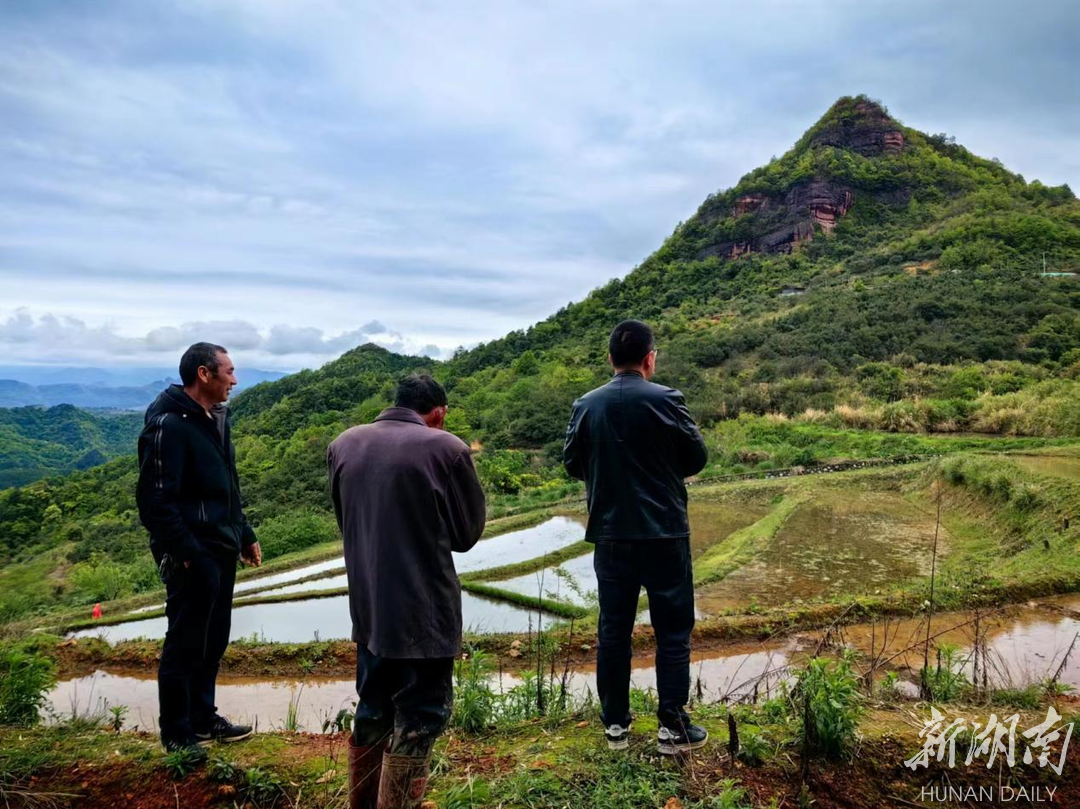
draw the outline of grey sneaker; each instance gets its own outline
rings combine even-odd
[[[605,736],[610,750],[623,750],[629,748],[629,740],[630,724],[625,727],[616,724],[605,727]]]
[[[690,724],[681,729],[674,730],[661,725],[658,731],[658,753],[665,755],[673,755],[701,748],[707,743],[709,736],[707,731],[703,728],[694,724]]]

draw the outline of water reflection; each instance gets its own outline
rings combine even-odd
[[[238,581],[233,592],[243,592],[272,585],[291,581],[308,576],[337,569],[344,569],[344,561],[342,557],[336,557],[325,561],[267,576],[262,576]]]
[[[279,680],[271,681],[224,676],[219,676],[215,702],[220,713],[239,723],[257,724],[260,730],[283,729],[290,703],[295,704],[300,729],[320,732],[325,721],[333,718],[343,708],[353,710],[356,699],[355,683],[353,679],[308,677],[303,680]],[[158,714],[157,682],[154,676],[121,676],[98,670],[91,675],[59,683],[49,695],[44,714],[63,719],[74,715],[104,715],[109,706],[124,706],[128,709],[124,719],[124,729],[156,730]]]
[[[318,678],[265,680],[224,676],[218,678],[216,701],[219,711],[234,721],[258,725],[260,729],[282,729],[291,704],[295,707],[300,730],[317,732],[342,709],[353,710],[356,700],[355,681],[351,678]],[[158,699],[156,679],[152,676],[122,676],[99,670],[90,675],[62,682],[49,694],[44,714],[64,718],[74,714],[105,714],[109,706],[123,705],[128,709],[124,719],[124,729],[156,730],[157,726]],[[785,677],[786,652],[779,645],[774,649],[755,647],[731,652],[718,656],[695,656],[691,663],[692,687],[706,701],[747,697],[760,679],[759,692],[763,698]],[[595,666],[572,672],[568,679],[571,692],[580,700],[596,693]],[[635,658],[631,674],[631,688],[656,690],[656,671],[650,659]],[[492,675],[491,685],[495,691],[505,691],[522,682],[516,676]]]
[[[492,586],[513,592],[534,596],[542,592],[547,599],[585,606],[595,605],[597,601],[597,582],[593,564],[593,554],[590,552],[553,567],[507,580],[491,582]]]
[[[1019,687],[1044,680],[1057,670],[1080,626],[1080,596],[1047,599],[994,618],[982,618],[991,657],[990,682],[995,685]],[[763,643],[730,643],[719,651],[694,652],[691,664],[692,692],[705,702],[747,700],[755,693],[765,699],[790,677],[789,665],[799,666],[816,648],[821,634],[811,632]],[[235,720],[259,724],[259,728],[282,728],[291,701],[296,704],[301,729],[317,731],[342,708],[351,708],[356,696],[353,678],[318,678],[268,680],[223,676],[218,679],[217,704],[221,711]],[[156,726],[157,692],[154,676],[119,676],[100,671],[61,683],[50,693],[46,711],[62,715],[105,710],[104,702],[129,708],[124,726],[152,729]],[[924,618],[890,620],[888,641],[883,644],[883,623],[845,626],[840,640],[869,654],[872,638],[879,653],[884,645],[890,668],[900,669],[911,680],[922,663],[922,643],[926,629]],[[948,614],[936,616],[931,630],[934,644],[953,643],[963,651],[973,643],[972,614]],[[656,671],[650,656],[637,656],[632,662],[632,686],[641,689],[656,688]],[[570,676],[571,691],[578,697],[596,693],[595,665],[578,667]],[[1060,673],[1060,683],[1080,688],[1080,654],[1073,653]],[[492,687],[505,691],[520,683],[518,677],[493,675]],[[909,682],[903,686],[910,697],[918,694]]]
[[[989,662],[986,672],[988,684],[997,687],[1022,687],[1047,680],[1055,674],[1080,629],[1080,597],[1074,595],[1045,599],[1008,610],[1000,614],[988,613],[981,618],[979,633],[987,647]],[[843,640],[868,655],[872,647],[889,660],[892,667],[917,672],[922,668],[927,627],[925,616],[906,619],[895,619],[873,625],[857,625],[843,629]],[[932,665],[936,665],[936,647],[955,647],[954,669],[973,675],[975,628],[973,613],[946,613],[935,616],[930,629],[931,640],[930,653]],[[1080,689],[1080,647],[1068,660],[1059,677],[1061,683]]]
[[[330,590],[348,586],[347,574],[343,573],[336,575],[296,584],[286,585],[258,593],[255,597],[270,596],[306,592]]]
[[[467,553],[453,553],[455,567],[459,574],[527,561],[561,549],[581,540],[584,535],[584,518],[578,517],[558,516],[530,528],[503,534],[481,541]],[[339,575],[296,584],[289,584],[263,592],[258,595],[273,595],[328,590],[348,586],[347,576],[343,573]],[[505,589],[535,594],[535,579],[529,574],[531,589],[517,590],[518,584]],[[504,583],[497,583],[501,588]]]
[[[319,640],[346,639],[351,636],[351,623],[347,595],[323,598],[237,607],[233,609],[230,640],[246,638],[271,642],[304,642],[313,640],[317,634]],[[524,632],[537,621],[535,612],[503,602],[485,598],[462,591],[463,625],[467,631],[479,633]],[[111,643],[139,638],[162,638],[168,625],[165,616],[81,630],[72,637],[101,637]]]
[[[459,573],[469,572],[527,561],[561,549],[581,540],[584,536],[585,517],[579,516],[555,516],[538,525],[522,530],[509,532],[481,541],[467,553],[453,553],[455,567]],[[277,574],[245,580],[236,584],[235,593],[240,594],[256,589],[262,591],[257,595],[277,595],[301,592],[316,592],[344,587],[348,584],[344,569],[344,558],[339,557]],[[163,609],[165,604],[156,604],[130,611],[135,614]],[[288,583],[322,573],[328,574],[339,571],[335,574],[296,584]]]

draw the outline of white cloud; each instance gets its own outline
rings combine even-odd
[[[554,2],[539,4],[409,2],[190,0],[161,3],[120,0],[105,5],[0,3],[0,306],[36,313],[5,326],[6,340],[38,359],[68,351],[167,352],[193,336],[188,324],[209,324],[231,342],[271,360],[312,362],[364,337],[403,350],[476,343],[528,325],[639,263],[710,194],[787,149],[838,95],[867,91],[910,125],[955,134],[959,140],[1033,179],[1080,188],[1080,106],[1076,84],[1075,7],[1066,3],[878,4],[842,0],[818,8],[790,2]]]
[[[105,364],[117,354],[142,361],[157,362],[178,357],[193,342],[206,341],[223,345],[232,353],[244,353],[251,361],[266,360],[273,367],[297,368],[324,362],[360,345],[374,343],[396,352],[430,356],[437,359],[449,353],[451,346],[422,345],[374,321],[349,331],[333,334],[316,327],[299,327],[277,323],[263,333],[250,323],[238,320],[183,323],[178,326],[158,327],[142,335],[121,334],[113,324],[92,326],[77,318],[43,314],[36,317],[26,309],[19,309],[0,321],[0,351],[23,362],[29,359],[69,363],[80,362]]]

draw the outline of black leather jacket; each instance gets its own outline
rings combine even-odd
[[[707,459],[707,449],[679,391],[646,381],[637,371],[618,372],[609,383],[588,393],[574,403],[564,447],[563,464],[570,475],[586,482],[589,516],[586,537],[587,541],[638,540],[689,536],[685,479],[703,469]]]

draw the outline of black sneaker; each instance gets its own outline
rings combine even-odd
[[[629,740],[630,724],[625,727],[618,725],[614,725],[606,726],[605,733],[609,749],[614,750],[623,750],[629,748]]]
[[[658,753],[665,755],[674,755],[703,747],[707,742],[709,737],[707,730],[697,725],[689,724],[678,730],[674,730],[661,725],[658,731]]]
[[[195,764],[204,763],[208,757],[208,753],[197,741],[195,737],[186,737],[188,738],[170,739],[162,738],[162,745],[167,753],[172,753],[183,752],[191,758],[191,763]]]
[[[233,742],[248,738],[252,735],[252,726],[234,724],[222,716],[216,716],[209,729],[201,732],[197,731],[194,735],[199,745],[207,745],[213,742]]]

